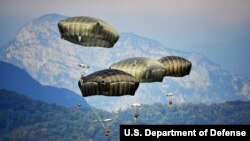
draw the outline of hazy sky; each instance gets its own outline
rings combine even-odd
[[[199,52],[207,56],[207,57],[227,70],[250,78],[250,49],[250,0],[0,0],[0,19],[1,17],[0,27],[2,36],[0,41],[0,45],[14,37],[21,27],[29,21],[45,14],[52,13],[56,13],[68,16],[79,16],[83,15],[96,17],[107,21],[112,25],[120,32],[130,32],[156,40],[164,44],[168,47],[191,52]]]

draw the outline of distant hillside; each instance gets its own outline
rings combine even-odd
[[[192,69],[189,76],[181,77],[165,77],[163,83],[147,83],[141,84],[133,97],[121,97],[117,98],[97,97],[89,97],[85,98],[90,105],[107,110],[111,111],[119,107],[123,109],[129,108],[134,103],[152,104],[159,103],[165,103],[166,99],[165,94],[170,92],[175,93],[175,102],[180,104],[187,103],[219,103],[227,101],[242,100],[250,100],[250,81],[244,77],[236,75],[226,71],[222,67],[201,54],[193,52],[185,52],[171,48],[147,37],[139,36],[133,33],[120,33],[120,38],[113,48],[91,47],[85,47],[77,45],[62,39],[57,26],[59,21],[68,17],[57,14],[47,14],[31,21],[24,26],[17,35],[15,39],[4,46],[0,47],[0,60],[13,64],[23,69],[41,84],[62,88],[67,88],[81,95],[77,83],[82,73],[89,74],[99,70],[108,68],[113,63],[132,57],[146,57],[158,59],[164,56],[169,56],[173,55],[182,57],[192,62]],[[76,65],[82,63],[90,65],[90,68],[85,70]]]
[[[58,106],[54,104],[49,104],[36,100],[32,100],[25,96],[17,94],[17,93],[5,90],[0,90],[0,141],[13,140],[32,140],[41,141],[43,140],[54,141],[85,140],[89,141],[98,140],[103,137],[103,131],[100,123],[94,121],[95,118],[93,113],[87,108],[82,107],[81,109],[76,108],[66,108],[62,106]]]
[[[230,101],[232,102],[227,102],[219,104],[213,104],[209,105],[203,104],[186,104],[179,106],[173,106],[172,108],[168,108],[167,105],[160,104],[156,104],[152,106],[147,105],[140,109],[141,119],[137,121],[142,124],[152,123],[153,124],[250,124],[250,102],[236,101]]]
[[[78,103],[80,103],[85,106],[87,106],[88,105],[85,100],[74,92],[63,88],[59,88],[48,86],[44,86],[42,85],[34,79],[23,70],[11,64],[0,61],[0,89],[6,89],[18,92],[19,93],[25,95],[34,99],[41,100],[50,103],[54,103],[59,105],[70,106],[74,106]]]
[[[73,107],[69,108],[52,104],[48,104],[40,101],[34,100],[22,95],[17,94],[17,93],[5,90],[0,90],[0,141],[13,140],[55,140],[66,141],[70,140],[99,141],[119,141],[119,124],[133,124],[133,109],[127,109],[116,114],[114,113],[109,113],[95,109]],[[138,111],[140,115],[136,124],[214,124],[250,124],[250,102],[233,101],[235,102],[228,102],[220,104],[205,105],[201,104],[187,104],[180,106],[173,106],[170,110],[165,104],[145,105]],[[99,120],[108,117],[113,119],[110,125],[110,137],[106,138],[104,135],[104,130]]]

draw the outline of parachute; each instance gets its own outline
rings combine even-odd
[[[77,107],[80,108],[81,106],[80,102],[79,104],[78,102]]]
[[[165,74],[165,69],[163,65],[159,62],[155,60],[149,58],[137,57],[133,57],[135,58],[131,58],[123,60],[113,64],[108,68],[112,69],[116,69],[124,71],[134,76],[137,82],[162,82],[163,79]]]
[[[135,124],[139,116],[139,108],[143,105],[139,103],[135,103],[131,105],[132,107],[133,109],[134,107],[134,122],[133,120],[134,124]]]
[[[174,93],[167,93],[166,96],[167,96],[169,100],[168,101],[168,107],[171,108],[173,103],[173,98],[172,98],[174,95]]]
[[[104,70],[98,71],[91,74],[87,76],[82,76],[80,80],[78,81],[78,85],[82,93],[82,96],[85,97],[95,95],[115,96],[132,95],[134,95],[136,91],[139,86],[139,84],[132,75],[129,74],[120,70],[110,69],[106,69]]]
[[[82,68],[89,68],[90,66],[86,64],[78,64],[77,66],[81,67]]]
[[[119,33],[110,25],[104,21],[101,20],[96,18],[83,16],[78,16],[80,17],[72,17],[61,20],[58,22],[58,26],[61,37],[63,39],[76,44],[84,46],[96,46],[110,48],[114,46],[114,44],[118,41],[119,37]]]
[[[165,76],[182,77],[186,75],[189,75],[191,70],[192,64],[191,62],[181,57],[175,56],[165,56],[167,57],[163,57],[157,60],[160,62],[165,66],[166,71]]]
[[[113,96],[134,95],[136,91],[139,86],[139,84],[132,75],[129,74],[123,71],[114,69],[104,69],[106,70],[102,70],[98,71],[86,76],[82,76],[78,82],[78,85],[81,91],[83,97],[94,96],[96,95]],[[98,117],[98,120],[102,123],[104,130],[105,136],[108,137],[110,133],[109,125],[111,124],[112,119],[109,118],[102,120],[98,113],[96,113],[94,109],[92,109],[94,114]]]

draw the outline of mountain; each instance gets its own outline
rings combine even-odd
[[[59,141],[78,140],[76,141],[85,140],[91,141],[96,140],[101,141],[107,139],[103,137],[104,133],[102,132],[104,131],[100,123],[92,120],[96,118],[92,112],[89,108],[85,109],[83,106],[82,109],[72,107],[66,107],[53,104],[49,104],[38,100],[33,100],[27,97],[14,92],[2,89],[0,92],[0,141],[13,140],[48,140]],[[115,140],[117,141],[117,137]]]
[[[37,100],[33,100],[27,97],[11,91],[5,90],[0,90],[0,141],[13,140],[55,140],[66,141],[70,140],[104,141],[119,141],[119,128],[120,124],[133,124],[133,109],[129,108],[116,114],[103,111],[93,110],[98,111],[99,117],[103,119],[105,115],[113,119],[109,126],[110,132],[110,137],[104,137],[104,130],[101,123],[97,122],[98,118],[93,112],[92,110],[60,106],[54,104],[50,104]],[[212,124],[226,124],[230,125],[235,124],[248,125],[247,128],[249,128],[250,118],[250,102],[233,101],[219,104],[213,104],[209,105],[201,104],[184,104],[180,106],[175,106],[170,109],[164,104],[144,105],[139,111],[140,116],[137,121],[137,124],[141,124],[150,125],[154,124],[171,125],[177,124],[181,125],[205,124],[205,125]]]
[[[0,48],[0,60],[11,63],[27,71],[31,76],[42,84],[69,89],[81,95],[77,83],[80,77],[81,73],[89,74],[96,71],[107,68],[113,63],[131,57],[149,57],[155,59],[165,56],[174,55],[189,59],[192,63],[192,69],[190,75],[181,78],[173,77],[165,77],[163,83],[142,83],[134,96],[112,97],[97,96],[85,98],[90,105],[107,110],[111,110],[118,107],[123,108],[130,107],[131,103],[138,102],[145,104],[162,103],[166,103],[167,99],[164,94],[171,92],[175,93],[174,102],[178,104],[187,103],[208,103],[221,102],[233,100],[250,100],[250,82],[248,79],[226,71],[217,64],[213,62],[203,55],[195,52],[185,52],[169,48],[156,41],[143,37],[137,35],[133,33],[121,33],[118,41],[113,48],[89,47],[85,47],[73,44],[60,38],[60,36],[57,25],[58,21],[67,17],[57,14],[48,14],[33,20],[23,27],[12,42]],[[89,69],[83,70],[76,65],[80,63],[84,63],[90,65]]]
[[[50,86],[44,86],[35,80],[27,73],[23,70],[11,64],[0,61],[0,79],[1,77],[0,85],[0,89],[6,89],[10,90],[15,91],[22,94],[37,100],[39,100],[60,105],[69,106],[76,106],[77,103],[80,103],[85,106],[89,106],[88,105],[84,99],[80,96],[74,93],[74,92],[64,88],[58,88]]]

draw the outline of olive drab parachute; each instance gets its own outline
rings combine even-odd
[[[80,17],[70,17],[59,21],[58,23],[58,27],[60,32],[61,38],[68,41],[79,45],[86,46],[96,46],[109,48],[113,47],[119,38],[119,33],[110,25],[104,21],[101,20],[96,18],[83,16],[78,16]]]
[[[139,84],[132,75],[129,74],[120,70],[110,69],[106,69],[104,70],[98,71],[84,77],[84,76],[78,81],[78,85],[81,91],[83,97],[85,97],[95,95],[115,96],[132,95],[134,95],[139,85]]]
[[[163,65],[159,62],[155,60],[149,58],[137,57],[133,57],[135,58],[131,58],[120,61],[111,65],[110,68],[112,69],[116,69],[124,71],[130,74],[135,77],[138,82],[162,82],[163,79],[165,75],[165,69]]]
[[[157,60],[160,62],[165,66],[166,72],[165,76],[182,77],[186,75],[189,75],[191,70],[192,64],[191,62],[181,57],[177,56],[165,56],[167,57],[163,57]]]

